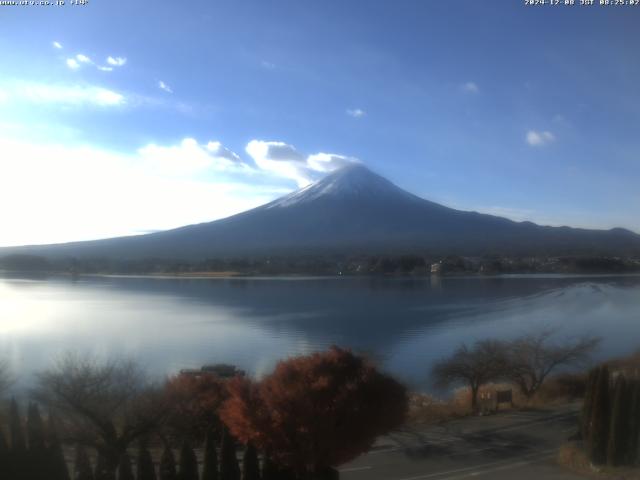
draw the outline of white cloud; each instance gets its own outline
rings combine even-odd
[[[143,231],[162,230],[222,218],[265,203],[284,193],[283,189],[273,185],[255,185],[215,172],[216,157],[193,140],[187,139],[174,147],[143,146],[137,153],[123,154],[106,151],[92,146],[50,144],[37,144],[0,137],[0,149],[3,153],[0,168],[3,187],[0,191],[0,215],[3,225],[0,235],[0,246],[82,240],[134,234]],[[212,165],[208,158],[213,157],[214,176],[202,176]],[[169,168],[159,168],[164,162],[172,163]],[[155,168],[148,168],[160,156]]]
[[[303,155],[298,152],[293,146],[280,142],[268,142],[256,140],[252,140],[247,145],[245,149],[260,169],[282,177],[295,180],[298,186],[304,186],[311,182],[305,160]]]
[[[62,44],[57,41],[53,41],[52,44],[54,48],[59,49],[63,49],[63,48]]]
[[[173,93],[173,91],[164,81],[160,80],[159,82],[158,80],[158,88],[168,93]]]
[[[272,70],[276,68],[276,65],[273,63],[264,60],[261,62],[261,66],[266,69]]]
[[[108,64],[113,66],[120,67],[124,66],[127,62],[127,58],[123,57],[116,57],[108,56],[107,58],[107,62]]]
[[[297,183],[299,187],[303,187],[320,177],[322,173],[330,172],[348,163],[356,163],[357,159],[336,154],[322,153],[306,156],[301,153],[293,146],[283,142],[271,141],[251,140],[246,147],[246,152],[251,156],[258,167],[262,170],[277,176],[293,180]]]
[[[473,94],[479,93],[479,89],[478,85],[474,82],[470,81],[468,81],[461,86],[463,92]]]
[[[66,60],[66,64],[70,69],[75,70],[79,69],[83,65],[92,65],[99,70],[105,72],[109,72],[113,71],[114,67],[120,67],[126,64],[127,59],[122,57],[113,57],[109,56],[107,59],[107,65],[99,65],[93,62],[90,57],[83,54],[76,54],[74,58],[70,58]]]
[[[80,68],[80,64],[75,59],[71,58],[70,58],[66,60],[66,64],[68,67],[69,68],[73,70],[76,70]]]
[[[89,92],[89,99],[94,103],[101,106],[120,105],[124,104],[124,96],[116,92],[101,88],[97,89]]]
[[[85,55],[81,54],[77,54],[76,57],[75,57],[78,62],[87,64],[91,64],[93,63],[90,58]]]
[[[248,172],[252,169],[243,162],[237,154],[223,146],[220,142],[211,141],[204,145],[200,145],[194,138],[184,138],[179,145],[167,146],[159,146],[155,144],[150,144],[138,150],[138,154],[146,162],[147,168],[161,172],[168,175],[177,176],[191,175],[195,173],[208,171],[229,172]]]
[[[107,65],[98,65],[86,55],[80,53],[66,60],[66,65],[73,70],[77,70],[84,65],[91,65],[103,72],[109,72],[113,71],[114,67],[120,67],[126,64],[127,59],[122,57],[113,57],[109,56],[107,59]],[[54,42],[55,45],[58,42]]]
[[[320,172],[330,172],[350,164],[359,163],[359,160],[353,157],[349,157],[341,155],[326,153],[316,153],[318,154],[308,155],[307,162],[311,169]]]
[[[247,149],[250,149],[253,153],[262,158],[272,161],[276,161],[302,163],[305,161],[305,157],[293,146],[282,142],[274,141],[266,142],[253,140],[248,144]]]
[[[126,107],[130,109],[169,110],[185,115],[193,115],[197,108],[190,104],[173,100],[162,96],[148,96],[129,91],[123,92],[92,84],[81,83],[69,84],[57,84],[29,83],[15,79],[4,81],[0,79],[0,90],[4,99],[17,105],[21,103],[48,104],[70,107]]]
[[[529,130],[526,134],[525,139],[528,145],[535,147],[540,147],[546,145],[555,141],[555,136],[551,132],[547,131],[541,131]]]
[[[355,118],[360,118],[364,116],[365,116],[366,112],[364,110],[357,108],[353,109],[347,109],[346,111],[347,115],[348,115]]]
[[[220,159],[227,160],[234,163],[240,163],[241,161],[240,157],[234,152],[223,146],[220,142],[214,141],[209,141],[206,146],[207,151],[211,153],[215,157]]]
[[[22,84],[12,85],[8,87],[12,98],[38,104],[58,104],[72,106],[81,106],[86,105],[102,107],[122,106],[127,102],[123,94],[104,88],[95,86],[85,86],[77,85],[73,86],[41,84]]]

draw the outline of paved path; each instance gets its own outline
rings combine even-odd
[[[562,408],[522,412],[507,412],[487,417],[469,418],[450,422],[442,426],[426,427],[422,429],[407,429],[380,440],[370,452],[341,467],[341,480],[455,480],[460,479],[525,480],[571,480],[584,478],[558,467],[555,462],[558,448],[570,436],[576,432],[578,413],[577,405],[570,405]]]

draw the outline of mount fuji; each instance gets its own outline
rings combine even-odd
[[[496,216],[452,209],[421,198],[403,190],[360,164],[353,164],[334,172],[317,182],[262,206],[223,219],[145,235],[53,245],[20,247],[0,249],[0,255],[17,253],[57,257],[134,259],[163,258],[198,260],[220,256],[259,255],[283,255],[329,253],[415,253],[476,255],[487,254],[520,255],[636,255],[640,254],[640,236],[626,229],[597,230],[541,226],[528,222],[517,222]]]

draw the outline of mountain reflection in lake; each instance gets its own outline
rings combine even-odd
[[[433,361],[450,353],[458,344],[488,337],[510,337],[545,327],[559,328],[558,336],[574,336],[584,333],[601,335],[605,339],[597,355],[602,358],[627,353],[640,347],[640,277],[503,276],[464,278],[268,278],[180,279],[98,277],[31,279],[0,278],[0,358],[7,357],[18,379],[27,384],[32,373],[49,365],[56,356],[65,351],[91,352],[100,355],[126,355],[137,359],[156,375],[209,363],[228,362],[257,375],[270,371],[278,359],[327,347],[336,344],[371,354],[388,370],[417,389],[429,389],[428,373]]]

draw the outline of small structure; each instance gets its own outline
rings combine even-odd
[[[497,412],[499,409],[500,405],[509,404],[510,407],[513,407],[513,398],[512,389],[502,390],[481,392],[479,395],[479,411],[480,415],[486,415]]]
[[[488,415],[495,412],[497,409],[496,399],[495,392],[487,391],[489,392],[479,392],[479,415]]]
[[[496,391],[496,409],[497,411],[500,405],[501,404],[508,403],[510,407],[513,407],[513,396],[512,391],[513,390],[509,389],[508,390]]]

